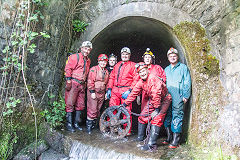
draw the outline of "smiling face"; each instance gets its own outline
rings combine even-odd
[[[171,65],[176,65],[178,62],[178,55],[174,53],[172,53],[168,55],[168,59]]]
[[[148,65],[152,64],[152,56],[148,54],[147,54],[145,55],[144,56],[144,63]]]
[[[102,61],[98,61],[98,63],[101,68],[105,68],[107,64],[107,61],[101,60]]]
[[[121,58],[123,62],[126,62],[130,60],[130,55],[132,55],[127,52],[122,52],[121,54]]]
[[[93,48],[87,47],[81,47],[81,52],[83,55],[83,56],[87,57],[90,53],[92,49]]]
[[[117,62],[116,58],[114,57],[110,57],[109,60],[109,66],[114,67]]]
[[[148,70],[145,66],[145,68],[143,68],[138,72],[140,73],[138,73],[140,77],[142,80],[146,80],[148,76]]]

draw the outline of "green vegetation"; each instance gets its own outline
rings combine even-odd
[[[46,120],[50,125],[53,128],[57,128],[55,127],[61,126],[64,119],[66,113],[65,110],[65,102],[64,100],[60,95],[59,100],[60,101],[53,101],[52,103],[51,99],[52,99],[56,96],[52,95],[49,95],[50,100],[49,103],[48,109],[45,109],[45,110],[41,112],[41,114]]]
[[[73,29],[74,31],[79,32],[83,32],[87,29],[86,28],[88,25],[86,22],[78,20],[74,20],[72,21]]]
[[[12,123],[5,123],[5,127],[4,130],[1,131],[2,135],[0,137],[0,158],[3,160],[5,160],[12,155],[13,149],[13,145],[17,143],[18,137],[16,132],[17,126]]]
[[[38,128],[37,115],[33,100],[33,96],[28,89],[28,87],[25,76],[25,71],[27,67],[26,63],[26,59],[28,54],[33,54],[38,46],[34,43],[36,39],[43,38],[51,38],[45,31],[37,32],[36,29],[36,25],[39,21],[44,19],[44,17],[39,9],[47,4],[45,0],[22,0],[17,3],[14,9],[16,15],[12,21],[11,26],[12,30],[9,34],[5,25],[4,24],[5,35],[5,39],[7,44],[2,51],[3,60],[3,64],[0,70],[1,77],[0,100],[0,159],[6,160],[12,157],[13,151],[18,148],[16,144],[21,143],[21,141],[27,142],[35,140],[37,141],[38,137]],[[32,109],[30,110],[31,115],[29,116],[31,120],[25,121],[27,117],[21,117],[27,113],[20,113],[29,109],[28,108]],[[24,133],[27,131],[24,129],[27,129],[28,133]],[[21,148],[25,145],[21,144]]]

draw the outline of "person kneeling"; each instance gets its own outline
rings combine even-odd
[[[167,90],[166,85],[159,77],[154,75],[155,74],[149,74],[148,69],[146,64],[142,62],[141,62],[135,65],[135,67],[141,79],[140,79],[134,87],[132,91],[127,98],[121,105],[121,106],[125,107],[133,101],[134,101],[137,96],[143,91],[147,94],[145,95],[148,99],[148,103],[146,104],[141,112],[141,115],[148,115],[146,116],[139,116],[138,121],[138,140],[141,141],[143,140],[145,135],[147,124],[149,121],[151,124],[150,137],[148,141],[145,145],[140,148],[143,150],[151,150],[156,147],[156,144],[157,140],[160,130],[160,128],[163,124],[167,109],[171,103],[172,98],[171,97]]]

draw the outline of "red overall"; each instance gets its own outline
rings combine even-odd
[[[165,72],[161,66],[159,65],[154,65],[152,64],[148,66],[148,69],[149,75],[150,73],[159,77],[163,79],[161,80],[165,81],[163,82],[166,83],[166,76]],[[144,90],[142,93],[142,97],[141,110],[141,112],[146,105],[147,105],[148,101],[148,96],[144,94],[146,94]]]
[[[109,104],[109,106],[119,106],[125,100],[123,99],[122,98],[122,93],[123,93],[131,88],[132,89],[139,79],[139,77],[136,72],[135,65],[135,63],[130,61],[123,63],[120,60],[114,67],[110,75],[108,84],[107,88],[109,89],[110,88],[112,89],[111,96]],[[132,109],[132,104],[130,103],[127,107],[129,114]],[[130,116],[131,120],[132,123],[132,116]],[[130,128],[129,133],[131,133],[131,129]],[[122,118],[126,118],[125,116]]]
[[[100,116],[100,110],[102,105],[105,98],[105,93],[106,87],[109,77],[109,73],[107,69],[101,69],[101,67],[97,66],[91,67],[88,77],[87,89],[88,87],[87,94],[87,117],[92,118],[90,119],[95,119]],[[95,93],[96,95],[96,99],[92,99],[91,97],[91,93]]]
[[[65,71],[66,77],[71,77],[71,83],[72,85],[70,90],[65,90],[65,98],[66,108],[66,112],[72,112],[75,110],[74,109],[78,111],[80,110],[84,110],[85,106],[85,95],[86,81],[90,66],[91,61],[90,60],[89,58],[83,56],[82,53],[78,53],[79,57],[79,59],[78,61],[77,54],[74,54],[70,56],[68,61],[65,67]]]
[[[139,123],[146,124],[150,121],[152,125],[155,125],[159,127],[163,124],[166,113],[168,108],[171,103],[171,95],[167,94],[167,90],[166,85],[160,78],[150,73],[147,79],[148,80],[142,81],[144,80],[139,80],[128,97],[124,102],[127,106],[128,105],[134,101],[137,96],[143,91],[147,94],[145,94],[145,98],[148,99],[148,103],[143,109],[141,112],[142,115],[151,114],[156,108],[160,108],[160,111],[158,115],[153,118],[155,119],[151,119],[151,116],[140,116],[138,119]]]

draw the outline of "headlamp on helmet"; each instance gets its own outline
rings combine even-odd
[[[92,49],[92,43],[89,41],[84,41],[81,46],[82,47],[88,47]]]
[[[125,47],[121,49],[121,53],[126,52],[130,54],[131,54],[131,52],[129,48],[127,47]]]
[[[143,54],[143,58],[145,55],[149,55],[153,58],[155,58],[154,54],[151,52],[150,48],[147,48],[145,53]]]
[[[167,55],[168,57],[170,53],[171,54],[175,54],[178,55],[178,53],[177,49],[176,49],[172,47],[168,50]]]
[[[147,68],[148,67],[144,62],[140,62],[135,65],[135,70],[136,68],[137,73],[144,68]]]
[[[112,56],[113,57],[117,60],[117,56],[112,53],[109,55],[109,60]]]
[[[108,61],[108,58],[106,54],[100,54],[98,57],[98,61]]]

